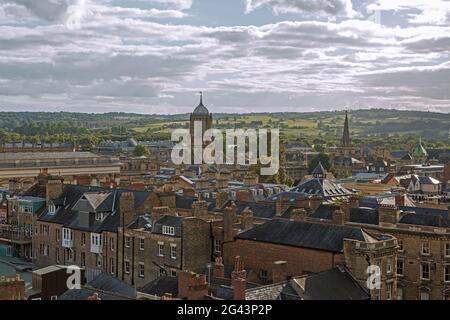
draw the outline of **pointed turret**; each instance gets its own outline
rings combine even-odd
[[[349,127],[348,114],[347,110],[345,113],[345,119],[343,135],[342,140],[341,146],[344,147],[351,147],[351,143]]]
[[[314,170],[313,170],[312,174],[314,178],[323,179],[324,179],[326,175],[326,171],[320,161]]]

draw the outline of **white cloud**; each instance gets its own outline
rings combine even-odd
[[[332,15],[348,17],[352,17],[356,14],[353,9],[351,0],[246,0],[246,11],[249,13],[263,6],[270,6],[276,14],[308,12],[306,13],[324,13]]]

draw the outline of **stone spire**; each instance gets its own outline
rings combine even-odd
[[[342,140],[342,147],[351,147],[350,133],[349,128],[348,116],[348,112],[346,110],[345,115],[345,119],[343,135]]]

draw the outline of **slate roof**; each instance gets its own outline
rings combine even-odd
[[[362,229],[353,227],[332,225],[289,220],[285,219],[275,219],[255,227],[236,236],[237,239],[249,240],[265,242],[276,244],[307,248],[341,253],[343,249],[343,238],[359,240],[361,241],[365,239]]]
[[[339,207],[335,205],[327,204],[321,204],[311,215],[312,218],[323,219],[330,220],[332,219],[332,215],[334,211],[339,209]]]
[[[123,192],[133,192],[135,197],[135,201],[134,205],[135,209],[141,207],[146,199],[151,193],[143,191],[134,191],[119,189],[113,191],[99,187],[92,187],[73,185],[65,185],[61,196],[59,200],[64,199],[65,206],[58,206],[55,214],[50,214],[46,208],[39,218],[40,221],[56,223],[68,228],[96,233],[100,233],[104,231],[110,231],[115,232],[120,225],[120,197]],[[94,221],[89,228],[81,228],[79,225],[79,212],[80,206],[74,207],[83,197],[87,193],[91,194],[95,192],[98,193],[108,193],[102,202],[97,208],[96,212],[105,212],[105,218],[101,221]]]
[[[170,293],[174,297],[178,296],[178,277],[161,276],[157,278],[144,286],[137,291],[144,293],[161,297],[166,293]]]
[[[437,215],[423,214],[410,213],[406,213],[400,218],[399,223],[406,224],[417,225],[437,227],[441,227],[446,228],[450,226],[450,220],[441,216]]]
[[[379,224],[379,215],[378,210],[372,208],[368,208],[361,207],[357,208],[351,208],[350,211],[350,221],[356,223],[366,224],[377,225]]]
[[[135,288],[116,278],[104,273],[102,273],[97,276],[84,287],[79,290],[69,290],[64,293],[58,297],[58,300],[86,300],[95,293],[98,293],[100,300],[131,300],[136,298],[136,292]]]
[[[348,195],[354,194],[349,190],[336,183],[326,179],[320,179],[314,178],[301,183],[292,189],[291,191],[296,192],[305,193],[311,195],[319,195],[326,198],[345,196],[350,196]]]
[[[333,268],[333,269],[315,274],[307,275],[305,281],[300,281],[300,277],[293,280],[298,283],[302,282],[303,289],[301,295],[304,300],[369,300],[371,295],[361,286],[355,280],[346,270],[338,268]]]
[[[237,203],[237,213],[240,215],[246,208],[250,208],[253,212],[253,216],[259,218],[273,218],[276,214],[276,204],[273,202],[239,202],[241,203]]]

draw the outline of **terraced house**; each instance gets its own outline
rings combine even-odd
[[[69,185],[62,186],[62,182],[53,189],[60,190],[47,199],[47,207],[37,220],[36,227],[36,233],[33,239],[33,246],[35,251],[36,263],[39,267],[43,267],[54,264],[75,265],[86,268],[86,276],[88,281],[101,272],[106,272],[115,276],[118,269],[118,227],[130,223],[132,218],[149,212],[154,200],[149,192],[106,189],[95,187],[89,187]]]

